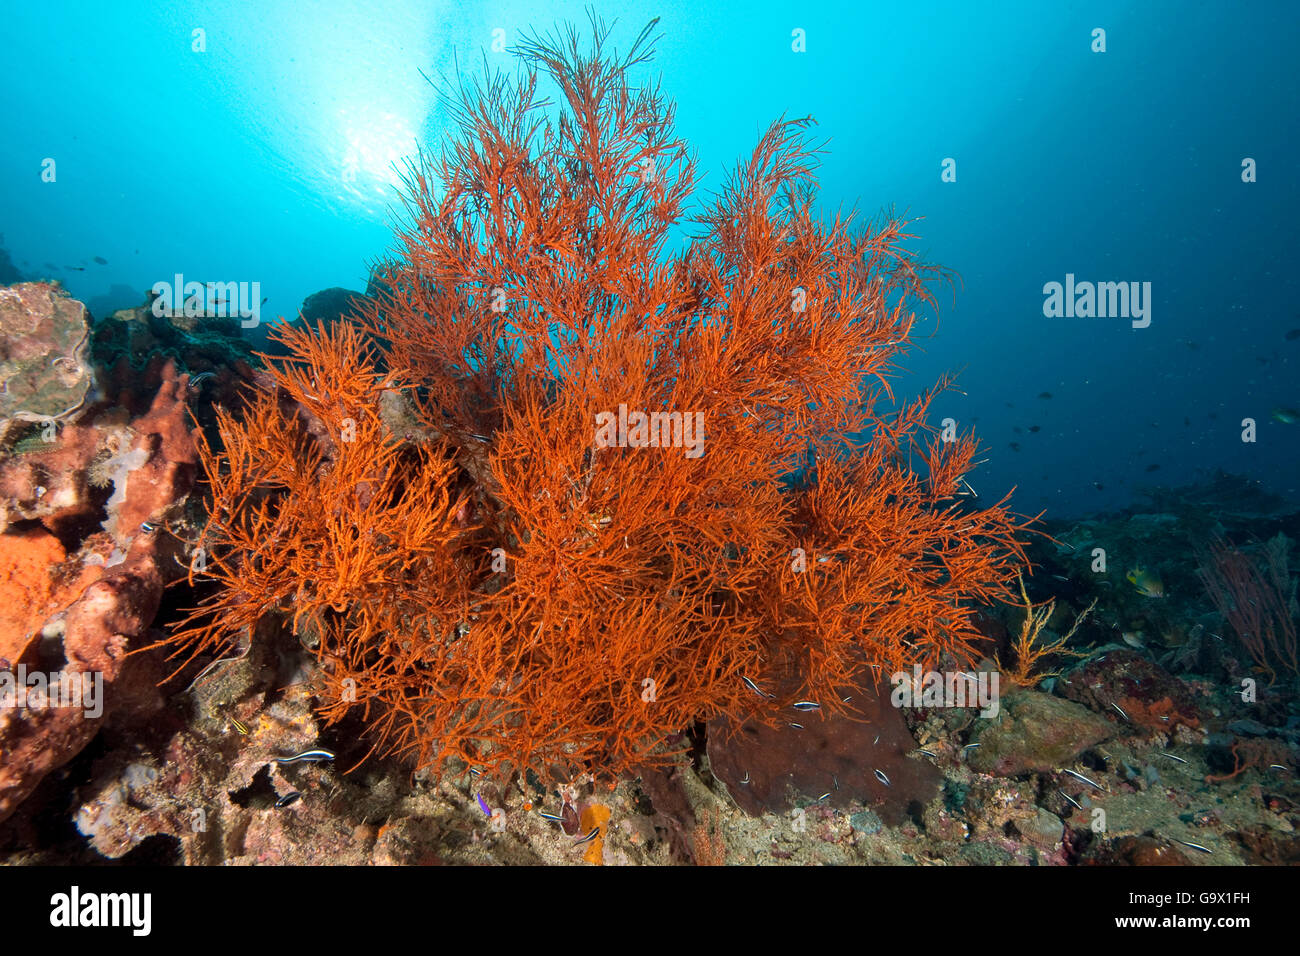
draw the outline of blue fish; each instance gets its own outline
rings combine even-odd
[[[332,752],[324,749],[312,749],[287,757],[279,757],[274,760],[281,765],[288,765],[299,762],[325,762],[334,760],[335,756]]]

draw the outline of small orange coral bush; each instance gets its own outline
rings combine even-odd
[[[464,85],[452,97],[455,132],[437,157],[423,155],[409,167],[397,253],[363,331],[344,326],[280,333],[291,354],[242,418],[221,416],[221,447],[203,449],[213,494],[208,572],[221,586],[174,640],[194,652],[234,638],[268,612],[282,612],[316,649],[332,685],[324,707],[331,718],[360,706],[382,746],[435,766],[451,755],[496,768],[588,767],[610,773],[667,758],[666,737],[718,713],[769,715],[792,700],[759,698],[740,678],[773,688],[779,675],[800,674],[800,695],[838,706],[834,690],[864,660],[887,671],[970,655],[972,602],[1006,598],[1023,559],[1019,522],[1001,503],[981,508],[958,496],[977,447],[970,435],[941,443],[924,424],[933,392],[899,405],[888,386],[934,274],[905,249],[906,223],[893,217],[859,230],[848,216],[825,223],[812,208],[812,159],[803,121],[775,123],[694,226],[698,234],[675,250],[695,169],[658,89],[629,79],[649,53],[649,27],[622,58],[610,52],[607,30],[597,22],[590,50],[569,34],[522,44],[523,72]],[[667,426],[651,448],[598,427],[621,407],[702,424],[699,447]],[[543,78],[559,91],[557,107],[542,101]]]
[[[1062,636],[1046,637],[1044,631],[1054,615],[1056,607],[1055,599],[1050,599],[1036,606],[1029,598],[1022,577],[1018,576],[1018,586],[1026,615],[1011,645],[1014,657],[1014,665],[1004,666],[999,658],[994,658],[1005,680],[1010,686],[1031,687],[1051,677],[1059,676],[1059,671],[1041,671],[1039,666],[1047,657],[1077,658],[1087,656],[1082,652],[1070,649],[1066,645],[1096,605],[1096,599],[1078,614],[1067,632]]]

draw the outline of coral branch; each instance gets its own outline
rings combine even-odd
[[[1028,597],[1022,577],[1018,576],[1019,589],[1025,610],[1025,618],[1013,645],[1015,664],[1014,668],[1007,669],[998,661],[998,669],[1004,672],[1005,679],[1014,686],[1031,687],[1050,677],[1057,676],[1059,671],[1034,673],[1040,662],[1048,656],[1083,657],[1084,653],[1068,649],[1066,645],[1096,605],[1096,599],[1077,616],[1066,634],[1046,642],[1042,637],[1043,632],[1054,613],[1056,605],[1054,598],[1035,606]]]

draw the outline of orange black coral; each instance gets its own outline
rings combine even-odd
[[[899,404],[889,386],[935,274],[906,249],[906,222],[890,216],[861,229],[848,218],[825,222],[812,206],[813,159],[804,121],[775,123],[697,223],[702,232],[680,252],[669,251],[694,185],[694,163],[657,88],[630,79],[649,52],[649,28],[621,59],[609,52],[607,30],[596,23],[594,49],[584,50],[575,33],[524,42],[519,76],[495,75],[451,95],[456,132],[438,156],[421,155],[406,176],[407,218],[380,294],[368,305],[364,333],[346,325],[280,333],[288,353],[241,418],[222,415],[219,442],[203,449],[212,495],[206,572],[220,587],[174,639],[183,651],[215,647],[278,611],[315,647],[330,683],[324,711],[332,719],[358,707],[382,747],[435,766],[452,756],[495,768],[586,766],[610,773],[668,760],[670,735],[712,716],[770,715],[788,701],[759,699],[741,679],[798,673],[799,695],[827,701],[863,659],[888,671],[970,656],[975,603],[1006,598],[1024,559],[1021,522],[1001,503],[984,507],[957,496],[978,448],[971,434],[940,442],[926,423],[935,391]],[[662,447],[607,447],[595,439],[596,416],[620,408],[703,416],[703,455]],[[547,114],[542,81],[559,90],[559,107]]]

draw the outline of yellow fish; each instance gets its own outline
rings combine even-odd
[[[1153,572],[1140,567],[1135,567],[1127,572],[1126,577],[1139,593],[1146,597],[1153,598],[1161,598],[1165,597],[1164,585],[1159,576]]]

